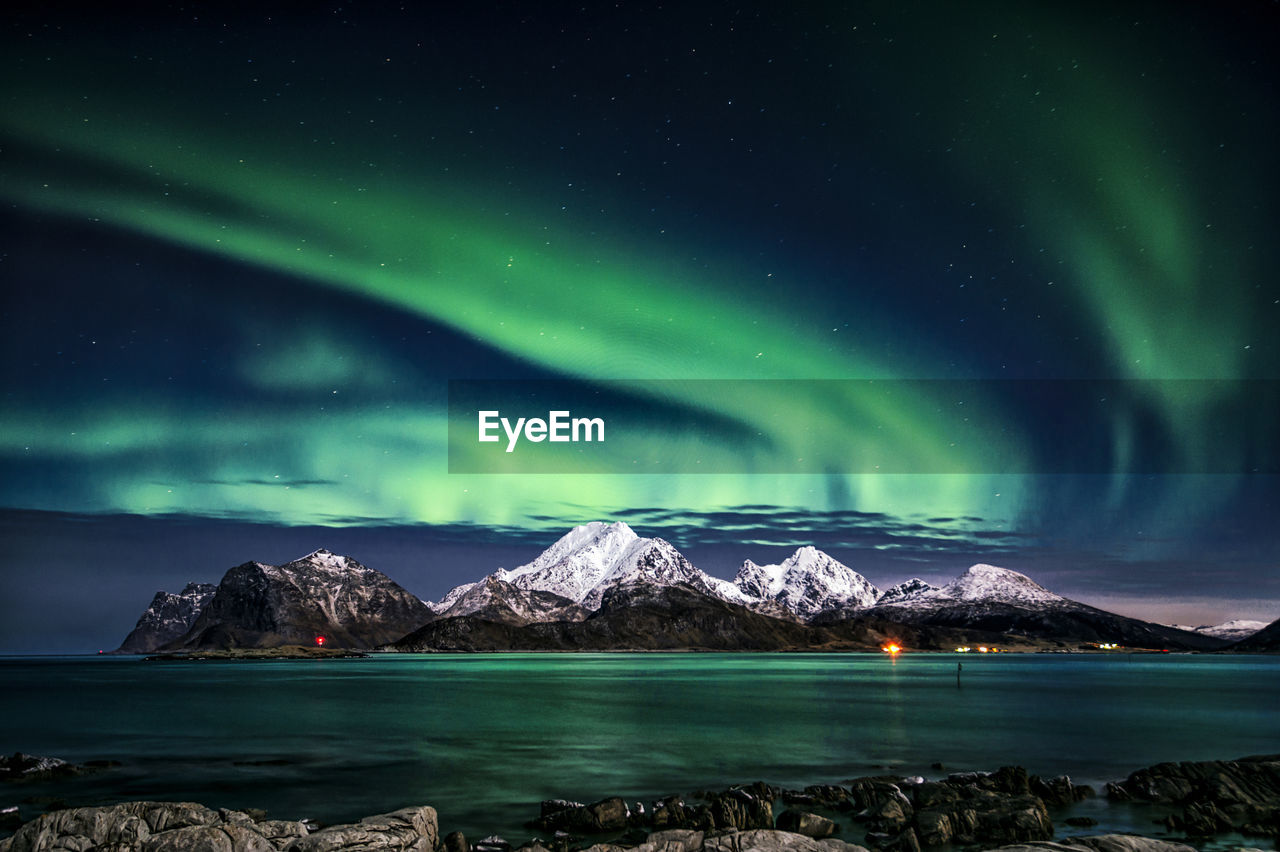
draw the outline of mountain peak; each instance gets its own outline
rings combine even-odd
[[[346,556],[336,554],[324,548],[320,548],[302,557],[291,561],[280,567],[295,568],[306,566],[325,569],[332,571],[346,572],[354,569],[361,571],[367,570],[358,562]]]
[[[140,617],[134,629],[121,644],[119,651],[127,653],[149,653],[169,642],[179,638],[192,626],[204,607],[216,592],[218,587],[214,584],[189,582],[178,595],[158,590],[148,608]]]
[[[936,587],[919,578],[911,578],[885,590],[877,600],[877,605],[895,603],[912,600],[927,594],[938,591]]]
[[[979,563],[970,567],[955,580],[938,590],[937,597],[961,601],[997,602],[1019,604],[1054,604],[1065,602],[1066,599],[1049,591],[1021,573],[989,564]]]
[[[1201,634],[1233,641],[1240,641],[1258,633],[1269,625],[1264,622],[1253,620],[1234,619],[1215,625],[1203,625],[1187,629]]]
[[[670,543],[660,538],[642,538],[625,522],[608,523],[596,521],[574,527],[531,562],[511,570],[499,569],[486,579],[504,582],[526,591],[549,592],[590,609],[599,608],[605,588],[621,583],[647,583],[660,586],[684,583],[719,598],[744,602],[737,588],[697,569]],[[455,587],[433,608],[443,612],[462,600],[478,583]]]
[[[873,605],[879,595],[879,591],[862,576],[814,546],[806,545],[799,548],[778,565],[760,565],[749,559],[745,561],[732,582],[744,595],[756,601],[775,601],[805,619],[827,609],[847,607],[863,607]]]
[[[352,558],[321,549],[280,566],[252,561],[229,569],[186,632],[162,647],[162,651],[238,647],[277,647],[285,645],[313,645],[321,636],[327,647],[367,648],[390,642],[421,626],[434,616],[429,607],[381,572],[368,568]]]

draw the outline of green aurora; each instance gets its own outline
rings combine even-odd
[[[1270,242],[1273,158],[1267,155],[1267,93],[1245,73],[1201,75],[1218,55],[1158,20],[1117,51],[1111,38],[1121,25],[1076,19],[1070,7],[1040,11],[997,5],[961,20],[959,11],[933,10],[941,21],[881,23],[909,44],[892,52],[864,37],[873,14],[823,16],[825,50],[845,61],[793,70],[773,99],[873,104],[881,125],[844,140],[853,154],[879,157],[904,191],[974,199],[1007,236],[997,252],[918,227],[936,278],[920,289],[920,313],[891,311],[882,292],[902,285],[852,257],[851,246],[830,245],[827,264],[850,252],[842,281],[802,262],[774,268],[733,234],[733,218],[676,235],[637,226],[649,201],[595,180],[589,205],[556,203],[573,193],[536,168],[513,187],[493,161],[536,165],[536,154],[513,148],[468,160],[457,136],[434,144],[433,128],[466,124],[397,60],[384,80],[370,57],[337,57],[327,74],[270,106],[237,100],[252,75],[283,74],[284,57],[316,67],[322,47],[285,46],[255,70],[203,38],[190,47],[206,61],[186,64],[161,27],[137,40],[167,62],[144,63],[134,42],[127,51],[80,33],[17,43],[6,60],[0,195],[20,214],[94,224],[287,277],[324,298],[331,291],[377,304],[483,343],[497,355],[549,375],[585,381],[610,379],[904,379],[1036,375],[1022,354],[939,335],[928,304],[932,289],[971,275],[974,289],[1012,266],[1038,291],[1023,293],[1044,348],[1084,350],[1084,373],[1067,366],[1049,370],[1049,378],[1272,378],[1276,308]],[[976,455],[960,447],[936,460],[936,475],[751,473],[751,456],[820,458],[852,417],[874,432],[884,452],[916,453],[948,443],[937,400],[885,405],[873,394],[833,398],[789,394],[786,384],[761,384],[751,396],[704,398],[694,393],[665,402],[722,419],[756,436],[750,445],[675,436],[657,426],[641,439],[652,451],[689,459],[741,459],[743,473],[704,475],[450,475],[446,470],[443,385],[367,340],[343,339],[339,323],[260,333],[259,345],[234,364],[248,398],[201,399],[151,389],[104,391],[76,399],[7,380],[23,403],[0,416],[0,454],[25,466],[55,461],[75,472],[72,481],[0,493],[8,506],[73,511],[260,519],[282,524],[382,523],[565,525],[638,505],[709,512],[753,503],[816,512],[856,508],[900,517],[976,516],[998,529],[1017,530],[1055,510],[1061,478],[974,472]],[[1234,493],[1236,477],[1170,476],[1158,500],[1131,511],[1132,479],[1124,474],[1090,480],[1103,514],[1133,511],[1134,521],[1160,536],[1186,525],[1187,507],[1210,511]],[[1176,459],[1201,455],[1214,426],[1204,413],[1214,400],[1160,395],[1145,401]],[[1034,471],[1035,422],[1013,420],[995,390],[968,414]],[[1123,418],[1109,424],[1116,458],[1148,427]],[[747,95],[757,69],[745,52],[738,69]],[[396,98],[396,112],[368,112],[371,96]],[[849,243],[857,243],[856,191],[850,191]],[[556,115],[527,129],[552,133]]]

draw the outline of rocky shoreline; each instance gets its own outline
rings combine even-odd
[[[154,662],[275,660],[308,660],[366,658],[370,655],[362,650],[340,648],[292,645],[264,648],[237,648],[163,652],[143,657],[143,661]]]
[[[56,810],[22,824],[12,836],[0,841],[0,852],[61,850],[258,852],[348,850],[411,850],[415,852],[750,852],[855,852],[868,849],[884,852],[918,852],[932,848],[1122,852],[1181,852],[1195,847],[1159,838],[1109,834],[1052,841],[1055,829],[1049,813],[1097,794],[1063,776],[1043,779],[1011,765],[992,772],[953,773],[939,780],[894,776],[862,777],[840,785],[813,785],[800,790],[781,789],[759,782],[718,792],[666,797],[646,805],[612,797],[586,804],[561,800],[542,801],[539,815],[526,824],[537,837],[517,846],[495,835],[472,842],[456,831],[441,837],[437,812],[430,806],[412,807],[328,827],[191,803],[137,802]],[[1280,754],[1233,760],[1157,764],[1106,786],[1109,801],[1149,803],[1166,833],[1184,835],[1191,843],[1225,833],[1280,839]],[[837,838],[844,822],[846,835],[861,835],[865,847]],[[1066,822],[1087,828],[1088,818]]]

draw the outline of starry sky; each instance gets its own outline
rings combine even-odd
[[[156,589],[212,580],[245,559],[281,562],[322,546],[351,555],[432,600],[456,583],[530,559],[576,522],[617,519],[676,543],[700,568],[729,577],[744,558],[775,561],[800,544],[818,544],[883,587],[914,575],[941,583],[980,559],[1023,571],[1058,592],[1139,617],[1188,623],[1280,616],[1280,404],[1274,3],[820,3],[484,3],[228,9],[196,2],[137,16],[61,3],[7,14],[2,24],[0,138],[0,392],[0,653],[114,648]],[[626,453],[664,460],[663,473],[634,473],[584,452],[552,474],[449,472],[449,381],[560,384],[605,399],[603,413],[644,412],[625,437]],[[884,474],[849,461],[850,436],[892,463]]]

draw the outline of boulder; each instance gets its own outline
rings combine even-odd
[[[986,809],[976,811],[977,820],[974,834],[976,841],[984,843],[1003,843],[1045,840],[1053,836],[1053,827],[1043,802],[1035,796],[1027,794],[1010,796]]]
[[[915,827],[918,839],[923,846],[936,846],[950,843],[955,834],[950,814],[944,811],[930,810],[917,810],[915,816]]]
[[[806,793],[793,790],[784,790],[781,797],[783,804],[789,807],[805,807],[809,808],[822,806],[824,804],[813,796]]]
[[[586,806],[586,811],[590,820],[590,828],[583,830],[590,830],[604,832],[625,829],[628,823],[629,811],[624,799],[618,797],[613,797]]]
[[[620,797],[610,797],[585,806],[567,802],[570,806],[558,809],[548,808],[548,802],[543,802],[543,815],[530,824],[535,828],[542,831],[563,831],[584,834],[596,834],[622,830],[628,827],[630,813],[624,800]]]
[[[796,810],[786,810],[777,817],[777,829],[796,833],[818,839],[832,836],[839,831],[839,825],[828,818],[808,812]]]
[[[695,827],[699,821],[697,811],[687,805],[680,796],[672,796],[654,803],[648,821],[657,832],[658,830]]]
[[[699,852],[703,849],[704,834],[700,831],[675,829],[652,833],[644,842],[634,848],[631,852]]]
[[[470,852],[470,847],[464,834],[458,831],[454,831],[447,835],[443,839],[443,848],[444,852]]]
[[[1033,782],[1020,767],[1005,767],[994,773],[954,773],[942,782],[924,782],[909,786],[910,798],[907,806],[898,811],[886,795],[885,783],[864,779],[854,784],[854,795],[862,801],[869,800],[869,807],[855,817],[866,822],[874,837],[867,841],[883,848],[910,847],[913,841],[923,846],[933,846],[950,843],[1004,843],[1045,840],[1053,836],[1052,825],[1042,800],[1029,792]],[[1070,780],[1055,781],[1056,790],[1065,791]],[[902,837],[906,828],[914,829],[914,838]]]
[[[1107,799],[1114,802],[1125,802],[1132,801],[1133,797],[1129,792],[1122,782],[1107,782],[1105,786],[1105,794]]]
[[[1073,784],[1068,776],[1062,775],[1045,780],[1037,776],[1032,776],[1029,782],[1030,792],[1037,796],[1049,807],[1065,807],[1092,796],[1093,792],[1092,788],[1083,785],[1079,786]]]
[[[1033,842],[994,848],[989,852],[1091,852],[1162,852],[1195,852],[1193,847],[1178,843],[1132,835],[1101,835],[1088,837],[1074,837],[1055,842]]]
[[[31,755],[16,751],[12,756],[0,756],[0,781],[9,780],[44,780],[68,778],[92,773],[120,766],[119,762],[111,760],[91,760],[81,764],[76,764],[54,757]]]
[[[869,852],[866,848],[832,838],[820,840],[789,832],[767,829],[759,829],[731,833],[704,839],[704,852]]]
[[[333,852],[352,849],[391,850],[398,852],[433,852],[439,844],[437,813],[434,808],[427,806],[405,808],[387,814],[365,817],[357,823],[331,826],[293,841],[286,848],[292,852]]]
[[[287,847],[290,841],[306,836],[311,831],[300,821],[274,820],[261,819],[255,823],[254,828],[261,835],[271,841],[279,848]]]
[[[960,801],[961,795],[958,789],[954,785],[938,782],[925,782],[912,788],[913,805],[915,809],[935,809],[947,806]]]
[[[853,818],[866,824],[871,832],[896,836],[907,826],[914,814],[914,808],[911,801],[901,790],[897,784],[883,779],[863,778],[852,782],[850,789],[850,800],[857,810]]]
[[[75,774],[73,765],[62,759],[51,757],[31,755],[16,751],[12,756],[0,756],[0,780],[29,779],[41,779]]]
[[[333,826],[311,833],[301,821],[255,819],[251,813],[225,809],[214,810],[195,803],[141,801],[108,806],[66,809],[48,813],[21,826],[13,836],[0,842],[0,852],[40,852],[58,850],[108,850],[112,852],[274,852],[281,849],[296,852],[326,852],[357,849],[396,852],[432,852],[439,845],[436,814],[431,807],[417,807],[366,818],[355,824]]]
[[[850,807],[850,790],[844,787],[836,785],[812,785],[805,788],[803,794],[810,797],[818,804],[824,807],[835,809],[846,809]]]
[[[540,804],[540,816],[547,816],[570,809],[583,807],[583,803],[560,799],[552,799],[550,800],[543,800]]]
[[[8,852],[37,852],[41,850],[110,847],[121,849],[141,849],[144,842],[161,833],[190,827],[217,826],[223,822],[219,812],[194,803],[131,802],[112,806],[64,809],[47,813],[21,826],[9,840]]]
[[[985,778],[985,782],[980,784],[998,792],[1014,795],[1023,795],[1031,793],[1028,774],[1024,767],[1017,766],[1004,766]]]
[[[866,839],[871,847],[882,852],[920,852],[920,842],[913,828],[907,828],[897,834],[891,835],[881,832],[872,832],[867,834]]]
[[[1138,800],[1181,806],[1182,814],[1174,820],[1178,828],[1198,837],[1235,830],[1270,836],[1280,836],[1280,754],[1242,758],[1234,761],[1217,761],[1162,763],[1134,772],[1125,781],[1106,785],[1108,797],[1117,800]]]
[[[190,826],[170,830],[154,835],[142,842],[140,849],[144,852],[276,852],[278,847],[250,827],[234,823],[225,823],[220,825]]]
[[[773,828],[772,800],[761,795],[761,791],[742,788],[734,788],[721,793],[710,796],[707,803],[707,810],[711,819],[711,828],[716,830],[735,829],[741,830]]]

